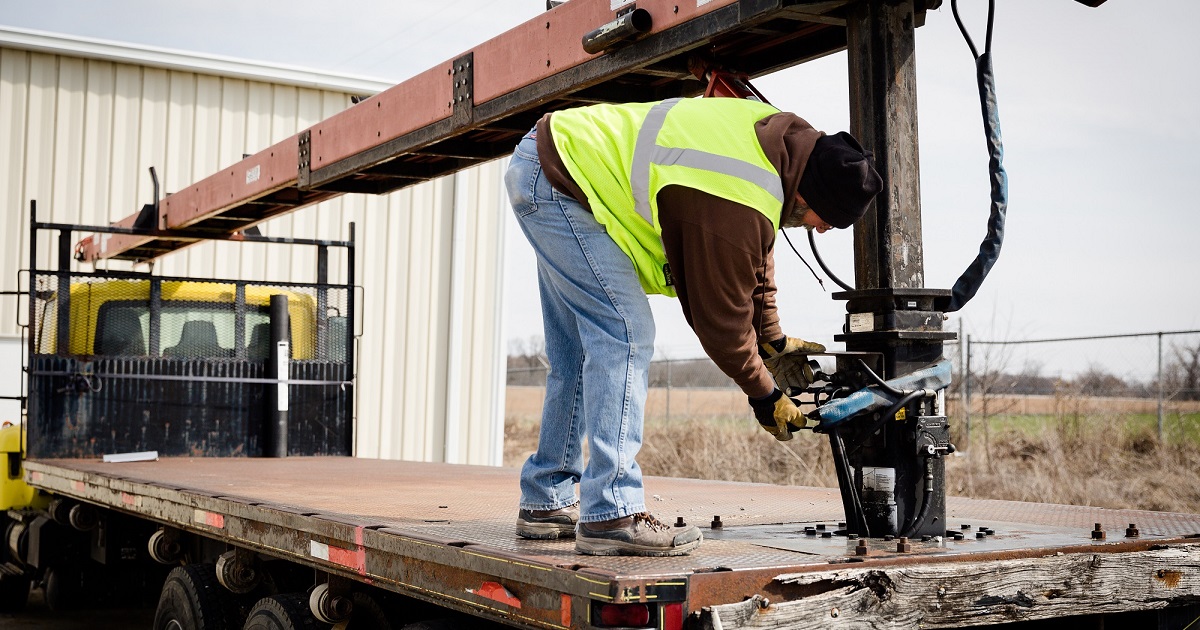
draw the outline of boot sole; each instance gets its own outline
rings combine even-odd
[[[549,540],[563,538],[573,538],[575,535],[575,527],[572,525],[567,525],[559,523],[534,523],[518,520],[516,527],[516,532],[519,537],[527,539],[542,540]]]
[[[639,545],[635,543],[631,543],[606,539],[597,539],[577,538],[575,548],[577,553],[598,556],[612,556],[621,555],[634,556],[665,557],[686,555],[699,546],[703,539],[702,537],[694,541],[675,547],[666,548],[662,547]]]

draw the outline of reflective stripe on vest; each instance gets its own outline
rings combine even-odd
[[[650,200],[650,165],[668,166],[677,165],[726,175],[746,181],[762,189],[773,197],[782,205],[784,198],[781,179],[777,173],[752,163],[726,156],[695,149],[661,147],[656,140],[665,123],[668,112],[683,99],[674,98],[660,102],[651,108],[639,129],[633,153],[630,175],[630,183],[637,213],[650,224],[654,224]]]

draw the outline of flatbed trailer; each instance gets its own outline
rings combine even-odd
[[[1085,615],[1107,615],[1111,627],[1183,628],[1197,608],[1166,608],[1200,601],[1200,515],[950,498],[945,537],[903,542],[849,537],[837,521],[843,517],[837,489],[650,477],[645,488],[656,515],[701,526],[706,542],[692,555],[670,558],[594,557],[576,555],[571,540],[519,540],[514,529],[518,490],[516,469],[337,457],[280,458],[171,458],[137,463],[105,463],[97,460],[47,459],[26,461],[26,480],[42,490],[324,572],[480,617],[525,628],[604,627],[598,616],[605,605],[644,606],[655,628],[819,628],[967,627]]]
[[[702,527],[706,540],[696,552],[676,559],[577,556],[570,541],[527,541],[516,538],[517,471],[508,469],[350,458],[353,414],[354,266],[343,288],[328,284],[325,247],[353,245],[319,241],[317,282],[270,289],[293,298],[291,335],[309,338],[290,370],[277,344],[287,340],[287,305],[270,313],[270,345],[256,345],[252,329],[267,325],[266,305],[254,301],[261,284],[214,281],[192,302],[209,310],[227,295],[230,346],[167,352],[171,287],[198,281],[128,273],[82,274],[70,270],[71,252],[87,263],[111,258],[147,262],[203,239],[300,242],[254,236],[251,226],[339,194],[391,192],[504,155],[544,112],[583,104],[683,97],[702,92],[694,61],[758,76],[847,48],[851,78],[851,127],[874,152],[887,186],[856,233],[856,291],[844,293],[850,315],[871,315],[872,325],[840,336],[850,351],[885,356],[877,371],[901,377],[942,355],[940,291],[923,289],[912,32],[941,0],[699,0],[695,2],[574,0],[349,109],[147,206],[72,248],[72,226],[40,226],[60,230],[58,267],[39,276],[32,242],[29,333],[27,444],[7,445],[7,473],[44,494],[1,516],[6,543],[0,550],[0,608],[18,591],[10,578],[36,575],[51,601],[64,601],[82,560],[104,567],[93,586],[109,588],[126,579],[162,585],[156,628],[240,628],[287,628],[349,622],[351,628],[399,626],[425,616],[407,614],[421,604],[526,628],[946,628],[1083,618],[1075,627],[1187,628],[1200,613],[1200,515],[948,498],[922,527],[923,539],[857,536],[837,490],[662,478],[645,480],[653,513]],[[90,345],[101,318],[70,298],[75,280],[125,285],[150,322],[137,352]],[[649,26],[593,56],[577,44],[640,10]],[[289,387],[308,396],[288,417],[267,402]],[[97,454],[164,450],[156,461],[104,463]],[[259,458],[290,451],[267,427],[274,422],[293,425],[292,457]],[[332,303],[345,305],[346,319],[327,317]],[[102,396],[94,377],[113,383]],[[221,612],[235,598],[241,613]]]

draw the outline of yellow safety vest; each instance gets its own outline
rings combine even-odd
[[[550,120],[554,144],[570,175],[585,195],[598,222],[631,259],[645,292],[675,296],[663,247],[656,199],[659,191],[668,185],[681,185],[757,209],[777,228],[784,198],[780,175],[764,154],[755,132],[755,122],[780,111],[764,103],[734,98],[676,99],[654,103],[604,104],[555,112]]]

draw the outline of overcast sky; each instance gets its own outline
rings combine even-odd
[[[974,339],[1019,339],[1200,329],[1200,214],[1197,207],[1200,71],[1200,41],[1190,31],[1200,20],[1200,2],[1189,0],[1111,0],[1095,10],[1069,0],[1006,0],[999,2],[994,35],[995,70],[1010,187],[1007,239],[1000,260],[977,297],[959,314]],[[366,1],[342,3],[308,0],[283,2],[84,0],[0,0],[0,24],[264,61],[398,81],[461,53],[544,10],[543,0]],[[988,207],[987,162],[971,59],[946,2],[917,33],[920,152],[926,286],[948,289],[974,255],[985,232]],[[842,53],[755,81],[775,105],[799,114],[830,133],[848,127],[846,58]],[[842,323],[844,304],[829,299],[782,241],[777,260],[780,310],[786,332],[829,344]],[[537,303],[532,253],[512,223],[507,238],[506,315],[509,339],[540,335],[540,320],[528,305]],[[1153,368],[1153,341],[1046,347],[1050,355],[1037,358],[1051,372],[1068,372],[1096,362],[1117,370],[1126,362],[1140,373]],[[674,300],[654,299],[662,356],[696,357],[701,353]],[[849,231],[819,236],[821,254],[842,279],[853,281]],[[976,41],[982,46],[986,1],[962,0],[960,4]],[[792,239],[811,260],[802,232]],[[947,323],[957,330],[958,315]]]

